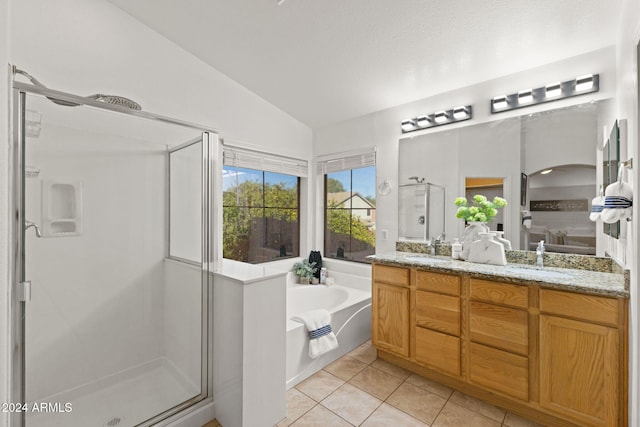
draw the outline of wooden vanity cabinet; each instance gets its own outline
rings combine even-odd
[[[378,265],[374,264],[373,269],[372,300],[372,344],[377,347],[405,357],[409,357],[409,333],[410,291],[409,287],[410,281],[410,270],[407,268]]]
[[[612,426],[621,424],[620,392],[625,383],[620,381],[622,377],[621,368],[620,340],[624,340],[618,327],[621,316],[618,299],[589,295],[585,295],[546,289],[540,289],[540,406],[584,426]]]
[[[516,284],[475,278],[464,274],[453,274],[373,264],[373,319],[372,342],[378,349],[379,357],[466,393],[527,416],[549,426],[627,426],[627,333],[628,299],[621,297],[613,297],[546,288],[543,284]]]

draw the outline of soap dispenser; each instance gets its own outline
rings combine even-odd
[[[451,255],[453,259],[460,259],[460,254],[462,250],[462,245],[457,237],[453,239]]]

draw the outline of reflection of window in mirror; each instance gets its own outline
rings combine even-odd
[[[498,197],[504,198],[504,178],[492,177],[467,177],[465,180],[465,196],[470,202],[474,195],[480,194],[485,196],[490,200],[497,196]],[[492,221],[487,224],[490,228],[491,231],[503,231],[504,225],[504,209],[499,209],[497,214]]]

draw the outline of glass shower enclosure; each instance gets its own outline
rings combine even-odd
[[[15,220],[11,238],[15,251],[15,269],[12,281],[12,325],[14,345],[11,376],[14,402],[23,403],[25,410],[12,414],[11,425],[28,427],[141,426],[154,425],[212,395],[209,375],[211,367],[210,317],[211,208],[210,195],[212,157],[218,142],[216,132],[192,124],[14,81],[13,166]]]
[[[439,236],[444,236],[445,228],[445,188],[442,186],[425,182],[420,182],[416,183],[399,185],[399,207],[398,226],[399,240],[404,241],[424,242]]]

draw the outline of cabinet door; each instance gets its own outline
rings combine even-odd
[[[379,348],[393,352],[408,358],[409,352],[409,288],[381,283],[374,282],[373,287],[372,304],[373,308],[372,313],[372,339],[373,345]]]
[[[618,386],[619,371],[618,364],[618,333],[616,329],[594,324],[545,315],[540,316],[540,406],[575,421],[578,425],[593,426],[610,426],[617,425],[619,391]]]

